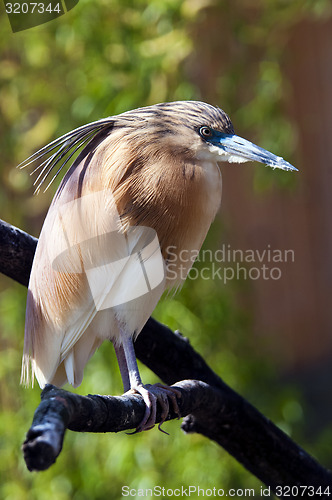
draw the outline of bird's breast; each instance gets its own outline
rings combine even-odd
[[[211,162],[203,162],[205,163],[196,164],[194,169],[195,173],[190,180],[190,167],[187,178],[183,185],[183,189],[186,190],[185,202],[179,205],[176,219],[174,221],[173,229],[170,233],[167,242],[166,247],[162,249],[166,259],[168,274],[168,286],[175,286],[182,283],[185,279],[197,256],[212,222],[219,208],[221,200],[222,183],[220,170],[216,164]]]
[[[169,269],[171,260],[173,273],[167,275],[167,286],[175,286],[184,280],[200,249],[220,204],[222,184],[220,171],[218,165],[212,161],[194,158],[184,151],[177,153],[146,155],[143,162],[141,154],[132,155],[124,162],[125,155],[117,151],[115,160],[115,152],[112,156],[112,161],[108,163],[109,167],[101,169],[99,177],[95,172],[90,177],[85,173],[87,179],[94,183],[93,190],[101,184],[112,191],[123,228],[141,226],[151,228],[156,231],[164,260]],[[105,155],[104,150],[100,152],[103,159]],[[104,161],[99,163],[105,165]]]
[[[139,180],[132,177],[125,192],[130,198],[121,211],[126,214],[129,225],[143,225],[153,228],[157,233],[162,253],[168,269],[167,280],[167,287],[176,286],[184,281],[199,251],[219,207],[221,199],[221,175],[218,166],[212,162],[182,161],[174,164],[170,163],[147,168],[146,172],[140,171]]]

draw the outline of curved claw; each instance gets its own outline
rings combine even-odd
[[[162,408],[161,421],[158,425],[158,428],[162,433],[169,434],[161,428],[161,426],[167,418],[169,411],[170,405],[170,401],[173,409],[180,419],[180,412],[177,401],[177,398],[181,398],[181,392],[174,388],[157,383],[153,385],[146,385],[140,384],[130,390],[130,392],[134,392],[140,394],[143,398],[146,405],[146,408],[144,416],[141,422],[136,429],[134,433],[141,432],[153,428],[156,423],[157,400]]]

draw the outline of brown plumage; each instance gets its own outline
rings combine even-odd
[[[132,338],[139,333],[155,307],[165,288],[180,286],[184,275],[178,266],[184,266],[187,273],[193,262],[172,261],[172,273],[167,269],[170,248],[178,257],[184,249],[194,256],[201,246],[218,209],[221,198],[220,161],[239,162],[254,159],[282,169],[294,169],[288,163],[234,135],[233,126],[224,111],[204,103],[191,101],[161,104],[128,112],[87,125],[67,134],[31,157],[23,165],[46,158],[40,166],[39,187],[56,164],[61,166],[66,156],[81,146],[85,146],[63,179],[55,195],[41,232],[32,269],[28,292],[22,376],[22,381],[27,383],[36,376],[41,387],[47,383],[62,385],[67,381],[76,386],[81,383],[85,363],[104,340],[111,339],[116,349],[125,390],[132,389],[142,394],[147,404],[147,411],[139,430],[149,428],[155,421],[156,398],[162,402],[166,419],[170,397],[176,408],[175,394],[168,388],[145,388],[140,380],[132,345]],[[149,290],[133,297],[132,288],[144,286],[150,261],[156,278],[155,286],[147,283]],[[133,259],[137,254],[145,265],[145,273],[141,274]],[[158,245],[151,248],[154,233]],[[124,263],[120,270],[117,264],[122,258]]]

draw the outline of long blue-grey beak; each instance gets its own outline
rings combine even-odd
[[[281,157],[277,156],[270,152],[236,135],[222,134],[215,135],[210,142],[216,146],[217,146],[230,155],[228,161],[234,162],[251,161],[255,161],[263,163],[272,167],[273,168],[277,168],[288,171],[297,171],[297,169]]]

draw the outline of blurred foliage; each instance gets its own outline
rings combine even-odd
[[[33,188],[28,172],[16,170],[15,166],[34,151],[57,136],[84,123],[140,106],[168,100],[198,98],[220,100],[239,128],[260,136],[265,147],[269,148],[269,141],[286,154],[296,137],[283,115],[282,102],[287,86],[281,67],[288,29],[303,16],[317,17],[330,15],[331,5],[327,0],[212,1],[206,0],[97,0],[80,0],[79,4],[64,16],[43,26],[13,34],[4,14],[0,19],[1,70],[0,79],[0,148],[0,205],[2,218],[34,234],[38,234],[53,192],[32,197]],[[68,432],[60,458],[49,471],[32,475],[26,470],[20,448],[41,393],[38,388],[27,390],[19,386],[20,359],[23,346],[24,313],[26,289],[2,277],[0,288],[0,496],[3,500],[95,500],[120,498],[123,484],[135,488],[147,488],[159,485],[169,488],[192,485],[208,488],[259,488],[259,482],[213,443],[199,436],[186,436],[179,431],[180,422],[172,422],[165,425],[170,437],[155,430],[141,435],[81,435]],[[303,412],[300,395],[295,388],[279,387],[271,360],[263,359],[250,333],[252,321],[241,312],[233,285],[224,286],[217,280],[188,280],[180,294],[170,300],[164,300],[157,306],[156,317],[189,337],[194,346],[226,381],[294,437],[302,440]],[[209,49],[197,35],[197,27],[211,18],[212,11],[214,21],[232,32],[230,53],[217,76],[217,88],[208,93],[209,80],[190,74],[194,64],[205,65],[209,60]],[[85,381],[79,389],[80,393],[121,393],[121,383],[112,346],[105,343],[87,366]],[[312,451],[327,462],[332,457],[322,437]],[[256,189],[269,188],[269,171],[261,168],[255,183]],[[143,380],[153,382],[157,378],[142,366]],[[213,234],[208,238],[210,247],[215,244]],[[241,79],[243,72],[248,76],[246,82]],[[220,46],[211,47],[215,55]]]

